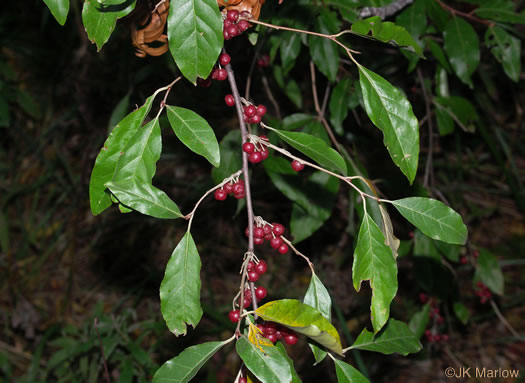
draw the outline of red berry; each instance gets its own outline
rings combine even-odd
[[[447,334],[445,334],[441,336],[441,341],[446,342],[449,340],[449,335]]]
[[[246,191],[245,190],[244,182],[240,180],[234,184],[232,188],[233,193],[236,194],[242,194]]]
[[[276,334],[270,334],[265,337],[273,343],[277,342],[278,339],[277,338]]]
[[[283,241],[281,237],[279,236],[280,237],[275,237],[270,240],[270,246],[275,249],[278,249],[283,243]]]
[[[262,156],[260,152],[254,152],[250,154],[248,159],[249,161],[250,162],[255,164],[260,162],[263,160]]]
[[[257,245],[262,245],[264,242],[264,238],[254,238],[254,244]]]
[[[256,326],[264,335],[265,326],[262,324],[257,324]]]
[[[227,192],[225,193],[229,194],[233,193],[233,184],[229,182],[227,183],[223,186],[223,189]]]
[[[214,196],[216,200],[222,201],[227,199],[227,195],[228,195],[225,190],[221,189],[216,189],[214,193]]]
[[[222,69],[218,69],[216,76],[216,79],[219,81],[223,81],[227,79],[227,71],[225,69],[221,68]]]
[[[240,26],[234,24],[230,26],[225,30],[228,35],[229,35],[230,39],[239,35],[242,33]]]
[[[225,29],[233,25],[234,25],[234,23],[227,19],[226,19],[223,21],[223,25],[224,29]]]
[[[273,223],[273,232],[276,236],[280,236],[283,234],[284,234],[285,229],[283,225],[278,223]]]
[[[228,10],[226,16],[226,20],[233,22],[231,23],[235,23],[238,21],[239,17],[239,12],[236,10]]]
[[[240,20],[237,25],[241,33],[245,31],[251,27],[250,23],[246,20]]]
[[[234,323],[238,322],[240,318],[240,314],[239,310],[233,310],[229,312],[229,320]]]
[[[242,11],[240,15],[241,18],[250,19],[253,17],[251,13],[248,11]],[[264,3],[264,1],[261,1],[261,3]]]
[[[219,60],[219,61],[222,66],[226,66],[231,62],[231,58],[229,54],[225,53],[224,53],[220,55]]]
[[[432,331],[428,329],[425,331],[425,335],[427,338],[432,336]]]
[[[255,150],[255,146],[253,143],[249,142],[246,142],[242,145],[242,149],[245,153],[250,154],[254,152]]]
[[[249,118],[248,122],[252,124],[257,124],[261,122],[261,116],[256,114]]]
[[[251,117],[255,115],[256,113],[256,107],[253,105],[249,105],[244,107],[244,114],[245,112],[246,116]]]
[[[267,270],[267,265],[265,261],[264,260],[260,260],[258,264],[255,265],[255,271],[260,275],[264,274]]]
[[[256,282],[258,280],[259,276],[259,274],[255,271],[251,271],[249,272],[248,273],[248,280],[251,282]]]
[[[268,67],[270,63],[270,58],[268,54],[265,54],[259,58],[257,62],[257,65],[260,67]]]
[[[267,294],[267,290],[263,287],[257,287],[255,294],[257,299],[260,300],[265,298]]]
[[[255,268],[256,264],[252,261],[249,261],[247,264],[247,271],[251,271],[255,270]],[[248,227],[247,230],[248,232]]]
[[[293,345],[297,343],[298,339],[297,335],[293,334],[290,334],[285,337],[284,338],[285,343],[289,345]]]
[[[269,152],[265,147],[264,149],[260,151],[260,152],[262,159],[263,160],[264,160],[269,157]]]
[[[265,337],[269,337],[268,336],[276,333],[276,328],[274,327],[270,327],[266,326],[264,329],[263,333]]]
[[[283,243],[278,249],[278,252],[281,254],[286,254],[288,250],[288,248],[287,244]]]
[[[227,106],[233,107],[235,104],[235,100],[233,95],[229,94],[225,96],[225,102]]]
[[[460,259],[460,263],[463,264],[467,264],[468,260],[466,256],[462,256]]]
[[[244,297],[243,306],[244,308],[248,308],[252,304],[252,300],[251,295],[245,295]]]
[[[265,235],[271,234],[272,232],[272,227],[270,225],[266,224],[263,227],[263,228]]]
[[[234,194],[234,198],[236,199],[240,199],[245,198],[246,195],[244,191],[243,193],[238,194]]]
[[[209,77],[205,79],[199,78],[197,80],[197,85],[201,87],[209,87],[211,85],[212,81],[213,80]]]
[[[478,258],[479,256],[479,251],[477,250],[473,250],[472,254],[474,258]]]
[[[218,76],[219,68],[214,68],[211,73],[210,77],[215,80],[219,79],[218,78]]]
[[[247,383],[247,378],[243,377],[241,377],[238,379],[238,383]]]
[[[304,169],[304,164],[296,160],[294,160],[291,162],[291,166],[294,171],[298,172]]]
[[[260,104],[261,105],[258,105],[256,109],[257,115],[261,116],[261,117],[265,115],[267,111],[267,109],[264,105]]]
[[[255,227],[254,230],[254,236],[255,238],[259,238],[264,239],[265,234],[264,233],[264,229],[261,227]]]
[[[228,32],[226,28],[224,29],[223,30],[223,36],[224,40],[230,40],[232,37]]]

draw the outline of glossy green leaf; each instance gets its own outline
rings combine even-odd
[[[338,152],[331,148],[322,140],[306,133],[298,132],[290,132],[279,130],[275,130],[281,139],[325,168],[336,171],[346,176],[347,171],[345,162]]]
[[[170,8],[167,22],[169,49],[182,74],[195,85],[198,77],[207,78],[216,62],[223,44],[223,35],[222,31],[223,23],[216,0],[177,0]]]
[[[280,128],[286,130],[296,130],[311,122],[315,120],[314,116],[307,114],[299,113],[295,113],[297,114],[292,114],[282,119],[280,124]]]
[[[284,74],[288,73],[295,65],[295,61],[299,54],[301,49],[301,45],[300,34],[293,32],[285,32],[282,37],[280,45],[280,56]]]
[[[301,383],[302,381],[297,373],[295,369],[293,360],[288,356],[286,349],[282,342],[278,342],[275,347],[281,354],[283,358],[287,361],[290,367],[291,374],[292,376],[291,383]]]
[[[502,65],[505,72],[510,79],[515,82],[519,82],[521,71],[521,40],[511,35],[501,27],[495,26],[487,28],[485,36],[485,43],[490,49],[493,55]]]
[[[338,382],[339,383],[369,383],[369,380],[364,376],[356,369],[352,366],[340,360],[334,360]]]
[[[416,312],[412,317],[409,322],[408,327],[419,340],[424,333],[430,319],[429,315],[430,311],[430,303],[426,303],[420,311]]]
[[[424,57],[422,50],[420,46],[406,29],[391,22],[382,22],[379,16],[373,16],[364,20],[360,20],[352,25],[350,32],[357,35],[369,38],[400,47],[408,50],[416,54],[421,57]]]
[[[259,346],[252,343],[243,335],[237,340],[236,347],[237,354],[239,355],[245,365],[257,378],[261,383],[279,383],[292,381],[292,374],[290,364],[276,346]]]
[[[167,113],[170,124],[177,137],[192,151],[205,157],[213,166],[218,167],[220,163],[220,155],[219,146],[214,132],[206,120],[191,110],[179,107],[167,106]]]
[[[396,24],[400,26],[405,28],[412,36],[416,38],[420,36],[424,32],[427,27],[427,20],[425,12],[425,2],[422,0],[415,0],[412,4],[407,7],[397,16],[395,20]]]
[[[379,352],[385,354],[391,354],[396,352],[405,356],[411,353],[418,352],[422,347],[417,337],[413,334],[405,323],[394,319],[390,319],[384,330],[380,333],[376,335],[369,331],[365,328],[351,347],[351,349],[358,349]]]
[[[444,33],[444,48],[449,58],[450,63],[455,73],[461,81],[473,88],[471,76],[478,66],[480,59],[479,40],[477,34],[471,25],[461,17],[453,17],[446,25]]]
[[[463,222],[461,216],[452,209],[441,202],[433,199],[421,197],[411,197],[398,200],[392,201],[393,206],[399,211],[401,215],[425,234],[431,238],[453,244],[465,244],[467,237],[467,228]]]
[[[44,2],[47,6],[57,21],[60,25],[64,25],[69,11],[69,0],[44,0]]]
[[[120,181],[111,181],[106,183],[106,187],[110,190],[124,207],[128,207],[143,214],[162,219],[177,219],[183,216],[178,207],[166,194],[166,193],[149,183],[142,182],[135,179],[127,179]]]
[[[316,309],[297,300],[291,299],[283,299],[269,302],[260,307],[256,310],[257,314],[265,320],[275,322],[292,329],[297,332],[307,336],[325,347],[338,354],[342,355],[342,348],[339,335],[331,323]]]
[[[293,239],[294,245],[308,238],[320,228],[322,227],[326,219],[320,219],[315,217],[311,215],[300,205],[296,203],[293,203],[290,221],[290,229]]]
[[[185,383],[190,381],[197,374],[199,370],[219,349],[225,345],[229,341],[215,341],[192,346],[187,348],[175,357],[167,361],[158,369],[153,378],[153,383]]]
[[[294,103],[297,108],[301,108],[302,106],[302,92],[298,85],[296,81],[292,79],[288,79],[287,83],[286,84],[283,89],[287,97]]]
[[[461,322],[461,323],[465,325],[469,322],[470,318],[470,312],[466,306],[461,303],[457,302],[453,304],[453,309],[456,316]]]
[[[327,320],[331,322],[331,304],[332,304],[330,296],[326,288],[315,274],[313,274],[307,291],[302,302],[317,309]],[[326,352],[315,345],[310,343],[309,345],[314,355],[317,364],[325,358]]]
[[[434,57],[439,63],[447,72],[447,73],[451,73],[452,69],[443,49],[442,50],[442,46],[430,38],[427,38],[424,40],[427,47],[430,51]]]
[[[242,166],[242,152],[240,148],[240,144],[242,141],[240,130],[236,129],[229,132],[224,137],[220,143],[219,147],[220,149],[220,166],[212,169],[212,177],[215,183],[217,184],[223,181],[227,177],[239,170]]]
[[[195,328],[202,316],[203,312],[200,303],[200,294],[201,282],[200,277],[201,261],[195,244],[190,232],[187,231],[173,252],[166,267],[165,274],[160,287],[160,291],[161,311],[169,330],[177,336],[186,334],[188,324]]]
[[[335,82],[339,64],[339,57],[337,45],[328,39],[315,36],[309,36],[309,48],[311,59],[319,70],[327,77],[330,82]],[[327,11],[323,11],[320,16],[315,19],[315,31],[326,34],[332,34],[337,32],[339,22],[333,23],[333,14]]]
[[[490,2],[486,2],[479,7],[474,10],[475,14],[480,17],[486,19],[492,20],[498,22],[508,23],[515,24],[525,24],[525,10],[519,13],[514,10],[515,6],[516,6],[514,1],[504,0],[491,0]]]
[[[384,143],[387,148],[394,163],[398,166],[412,184],[417,171],[419,152],[419,129],[417,119],[413,113],[411,105],[402,93],[382,77],[362,66],[359,66],[360,82],[366,111],[373,124],[383,132],[384,138]]]
[[[375,334],[381,329],[389,319],[390,304],[396,294],[398,285],[397,280],[397,266],[391,250],[385,243],[385,239],[379,227],[367,213],[365,213],[359,232],[357,243],[354,253],[354,258],[352,270],[352,276],[354,288],[358,291],[360,290],[362,281],[369,280],[372,289],[371,312],[371,318]]]
[[[477,261],[477,266],[473,281],[481,281],[493,292],[499,295],[503,295],[504,289],[504,280],[502,271],[496,257],[492,253],[485,249],[481,249]]]
[[[446,242],[438,241],[434,241],[434,245],[442,255],[452,262],[459,262],[461,249],[461,246],[447,243]]]
[[[450,134],[454,131],[454,121],[449,112],[443,108],[438,107],[435,109],[435,113],[439,134],[442,136]]]
[[[352,89],[352,80],[348,77],[346,77],[339,82],[338,82],[331,95],[329,105],[330,116],[330,120],[336,132],[341,135],[343,134],[343,122],[346,118],[349,110],[350,105],[350,101]]]
[[[436,107],[436,115],[439,112],[444,114],[445,118],[450,118],[465,131],[472,132],[476,131],[474,123],[479,119],[479,117],[475,108],[469,100],[459,96],[450,96],[448,97],[434,97],[433,100]]]
[[[98,0],[85,0],[82,12],[82,21],[88,35],[89,40],[97,45],[98,52],[108,40],[116,26],[117,19],[124,17],[132,11],[135,6],[135,2],[131,2],[126,8],[114,11],[103,7]]]
[[[147,99],[143,106],[128,115],[121,121],[117,125],[113,130],[105,142],[103,147],[97,157],[91,175],[89,189],[91,210],[94,215],[98,215],[111,205],[111,197],[106,191],[105,184],[113,179],[119,158],[121,157],[121,153],[141,126],[151,107],[154,97],[152,96]]]

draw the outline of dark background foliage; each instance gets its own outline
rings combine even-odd
[[[56,381],[79,382],[103,380],[101,349],[105,351],[111,380],[147,381],[158,366],[187,346],[207,340],[224,339],[233,329],[226,317],[238,285],[238,272],[246,244],[244,211],[237,212],[235,202],[205,201],[195,219],[193,232],[202,260],[202,302],[205,314],[199,326],[181,339],[168,332],[160,315],[158,290],[168,256],[185,231],[184,222],[167,222],[136,214],[120,214],[115,207],[94,218],[89,209],[88,185],[91,168],[111,126],[109,118],[122,97],[130,95],[130,106],[139,105],[156,89],[171,82],[178,72],[169,54],[141,59],[134,56],[129,37],[129,25],[122,21],[100,53],[88,40],[81,22],[80,3],[72,0],[67,25],[60,27],[40,0],[4,2],[0,20],[0,246],[0,381]],[[523,335],[524,299],[525,167],[523,106],[525,102],[523,72],[518,83],[512,82],[486,48],[482,48],[480,69],[473,75],[474,91],[450,75],[450,89],[471,101],[479,117],[470,133],[457,128],[450,135],[438,136],[435,123],[431,148],[426,124],[421,130],[421,156],[417,181],[411,188],[387,155],[380,132],[372,126],[362,108],[352,110],[345,122],[341,142],[361,162],[384,194],[393,199],[423,193],[422,181],[427,153],[432,149],[433,194],[460,212],[469,228],[469,244],[460,251],[470,259],[473,249],[488,249],[496,255],[505,277],[505,294],[494,299],[508,322]],[[437,298],[446,323],[439,329],[451,338],[446,344],[424,343],[424,351],[406,358],[363,352],[348,357],[350,364],[366,366],[372,381],[434,381],[442,378],[443,369],[460,361],[469,366],[513,368],[524,366],[525,343],[510,334],[489,304],[480,304],[473,291],[473,265],[446,261],[443,266],[419,265],[410,254],[399,258],[399,291],[392,308],[393,316],[407,322],[422,306],[418,297],[424,290],[427,266],[437,286],[454,286],[456,296],[473,314],[466,325],[454,317],[451,297]],[[351,268],[357,221],[346,192],[339,191],[333,214],[323,227],[298,247],[311,258],[334,300],[334,322],[341,333],[355,337],[369,322],[369,287],[358,295],[351,286]],[[352,36],[349,41],[353,49],[363,52],[358,60],[404,91],[420,121],[427,119],[421,81],[433,87],[436,60],[430,55],[409,73],[407,59],[397,48]],[[212,184],[209,163],[185,149],[168,130],[163,128],[164,151],[158,167],[155,184],[167,191],[185,214]],[[283,117],[302,111],[314,114],[308,54],[304,48],[288,77],[298,82],[304,105],[299,110],[280,89],[270,67],[255,67],[250,93],[256,103],[265,103],[274,118],[278,114],[268,97],[270,89]],[[181,81],[170,94],[169,103],[193,109],[209,121],[219,139],[238,127],[235,112],[223,105],[228,84],[215,82],[210,88],[196,87]],[[269,263],[269,272],[262,281],[273,300],[286,297],[301,299],[310,279],[308,269],[299,257],[277,256],[266,246],[257,253]],[[254,169],[254,206],[267,220],[289,223],[291,203],[274,187],[262,167]],[[270,44],[254,48],[243,36],[226,44],[242,89],[254,55],[268,53]],[[214,358],[196,381],[232,382],[240,361],[225,348]],[[289,351],[304,382],[321,381],[333,368],[312,368],[313,359],[302,340]],[[283,22],[304,11],[289,0],[281,8],[269,0],[262,17],[272,21],[271,14]],[[397,216],[393,216],[397,236],[409,247],[414,228]],[[340,71],[357,78],[355,68],[342,62]],[[319,72],[317,87],[322,98],[327,82]],[[466,3],[450,2],[455,7],[468,10]],[[484,26],[472,24],[482,37]],[[271,42],[271,35],[262,34],[261,41]]]

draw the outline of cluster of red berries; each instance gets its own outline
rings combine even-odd
[[[298,339],[297,335],[294,331],[289,329],[274,322],[265,322],[262,324],[257,324],[257,326],[262,332],[263,336],[269,340],[273,343],[276,343],[277,341],[282,339],[286,344],[293,345],[297,343]]]
[[[243,108],[243,113],[244,121],[247,123],[253,124],[257,124],[261,122],[262,118],[266,113],[267,109],[263,104],[259,104],[256,108],[253,104],[248,104],[250,105],[245,105]]]
[[[266,145],[259,143],[259,145],[255,144],[251,142],[246,142],[242,145],[242,149],[248,156],[248,161],[255,164],[260,162],[264,160],[268,157],[269,153],[268,149],[267,149]],[[266,136],[259,136],[259,139],[265,141],[269,141]]]
[[[286,254],[288,251],[288,246],[281,237],[284,234],[285,228],[282,224],[276,223],[270,224],[259,225],[255,226],[253,230],[253,239],[255,245],[262,245],[265,240],[269,241],[272,248],[277,250],[281,254]],[[247,227],[245,231],[246,236],[249,237],[249,228]]]
[[[258,263],[252,262],[254,261],[249,261],[247,265],[247,277],[250,282],[256,282],[259,278],[260,275],[264,274],[267,270],[267,265],[264,260],[260,260]],[[267,293],[266,289],[263,287],[258,287],[255,291],[255,295],[259,300],[265,298]],[[249,294],[250,298],[251,300],[251,294]]]
[[[241,35],[245,31],[251,26],[248,21],[243,19],[239,20],[239,18],[245,18],[250,19],[252,16],[250,12],[244,11],[240,13],[236,10],[228,10],[225,17],[223,21],[223,32],[224,40],[229,40],[235,37]]]
[[[476,284],[475,294],[479,297],[480,297],[480,303],[484,304],[485,303],[489,300],[491,299],[492,295],[491,291],[489,290],[487,286],[480,281],[479,280]]]
[[[444,319],[443,316],[440,315],[440,311],[438,307],[433,303],[430,310],[429,315],[431,319],[435,319],[435,320],[437,324],[441,324],[444,323]]]
[[[447,334],[433,334],[431,330],[427,330],[425,331],[425,335],[426,337],[428,342],[432,343],[443,342],[447,342],[449,339],[449,335]]]
[[[230,181],[224,185],[219,189],[215,190],[214,195],[215,199],[221,201],[225,201],[230,193],[237,199],[241,199],[245,197],[245,186],[244,181],[241,179],[236,182]]]

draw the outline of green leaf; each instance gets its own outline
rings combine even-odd
[[[287,83],[283,89],[287,97],[294,103],[297,108],[301,108],[302,106],[302,93],[300,88],[296,81],[292,79],[288,79]]]
[[[164,192],[151,184],[134,179],[126,179],[119,181],[109,181],[105,186],[111,191],[121,204],[143,214],[162,219],[177,219],[183,216],[178,207]],[[126,210],[121,212],[127,212]]]
[[[69,0],[44,0],[44,2],[47,6],[57,21],[60,25],[64,25],[69,11]]]
[[[417,119],[413,113],[411,105],[401,92],[380,76],[364,67],[359,65],[360,82],[366,111],[371,121],[384,133],[384,143],[387,148],[394,163],[398,166],[412,184],[417,171],[419,151],[419,129]]]
[[[387,211],[385,207],[381,204],[379,204],[379,208],[382,218],[382,231],[385,238],[385,245],[389,246],[395,259],[398,257],[398,251],[400,244],[400,240],[395,236],[393,231],[393,227],[390,216]]]
[[[466,306],[461,303],[457,302],[453,304],[453,309],[456,316],[461,322],[461,323],[465,325],[469,322],[470,316],[470,312]]]
[[[487,29],[485,36],[485,43],[495,58],[502,64],[504,71],[511,80],[515,82],[518,82],[520,78],[521,68],[521,40],[511,35],[502,28],[497,26],[492,26]]]
[[[345,162],[338,152],[328,146],[323,140],[309,134],[300,132],[290,132],[279,130],[275,130],[281,139],[325,168],[337,171],[344,175],[346,175],[347,170]]]
[[[433,101],[436,108],[436,115],[438,110],[446,116],[448,116],[464,130],[470,132],[474,132],[475,128],[474,123],[480,119],[475,108],[467,99],[459,96],[450,96],[448,97],[434,97]]]
[[[425,4],[423,0],[415,0],[412,4],[403,10],[396,18],[396,22],[399,26],[403,27],[415,38],[419,37],[424,32],[427,27],[427,19],[425,13]]]
[[[353,24],[349,32],[360,36],[376,40],[406,49],[407,50],[414,53],[423,58],[424,56],[421,48],[418,44],[406,29],[391,22],[382,22],[379,16],[372,16],[372,17],[359,21]]]
[[[193,346],[187,348],[175,357],[167,361],[158,369],[153,378],[153,383],[185,383],[190,381],[198,372],[201,367],[222,347],[230,341],[216,341],[214,342],[208,342]]]
[[[292,329],[297,332],[305,335],[327,348],[342,356],[342,348],[339,335],[336,330],[328,320],[316,309],[297,300],[291,299],[284,299],[282,300],[272,301],[265,304],[257,309],[256,313],[265,320],[275,322]]]
[[[352,88],[352,82],[349,77],[345,77],[344,79],[339,82],[334,89],[330,98],[329,106],[330,116],[330,120],[336,132],[341,135],[343,134],[343,129],[342,122],[346,119],[350,105],[350,101]]]
[[[91,175],[89,189],[91,210],[94,215],[98,215],[111,205],[111,198],[109,194],[105,192],[106,188],[105,184],[113,179],[119,158],[121,157],[121,153],[139,129],[150,110],[154,96],[150,96],[146,101],[143,106],[126,116],[113,130],[105,142],[103,147],[97,157]]]
[[[291,383],[301,383],[302,381],[298,375],[294,367],[294,363],[292,359],[288,356],[286,349],[282,342],[278,342],[275,347],[281,354],[283,358],[287,361],[290,367],[291,374],[292,376]]]
[[[290,220],[290,229],[294,244],[296,244],[310,237],[314,233],[321,227],[322,227],[326,219],[323,220],[311,215],[300,205],[296,203],[292,203],[292,210]]]
[[[400,214],[425,234],[431,238],[453,244],[465,244],[467,239],[467,228],[463,222],[461,216],[452,209],[441,202],[433,199],[421,197],[411,197],[393,201],[391,202]]]
[[[286,117],[281,121],[280,128],[287,130],[296,130],[311,122],[315,120],[314,116],[307,114],[299,113],[295,113],[297,114],[292,114]]]
[[[496,257],[491,253],[485,249],[481,249],[477,261],[477,266],[473,281],[481,281],[493,292],[499,295],[503,295],[504,289],[504,280],[502,271]]]
[[[217,184],[223,181],[227,177],[239,170],[242,165],[242,152],[240,148],[242,140],[240,131],[238,130],[233,130],[227,133],[219,144],[221,161],[219,167],[212,169],[212,177],[215,183]]]
[[[477,34],[471,25],[463,19],[459,17],[453,17],[447,24],[444,31],[444,48],[449,58],[450,63],[455,73],[461,81],[473,88],[473,85],[470,77],[479,65],[480,58],[479,41]]]
[[[216,0],[179,0],[170,7],[167,23],[168,27],[168,33],[169,49],[182,74],[195,85],[198,77],[207,78],[216,62],[223,44],[223,35],[222,31],[223,21]]]
[[[169,330],[177,336],[186,334],[187,329],[186,325],[190,325],[195,328],[202,316],[203,312],[200,303],[200,292],[201,284],[200,275],[201,261],[194,241],[189,231],[187,231],[173,252],[166,268],[165,274],[160,287],[161,311]]]
[[[82,21],[88,35],[89,40],[97,45],[98,52],[108,40],[116,26],[117,19],[125,16],[133,10],[135,6],[135,1],[131,2],[126,8],[118,11],[113,11],[102,8],[100,2],[96,0],[85,0],[82,12]]]
[[[294,32],[285,32],[282,37],[280,45],[280,55],[284,74],[286,74],[295,66],[295,61],[299,54],[301,49],[301,43],[299,34]]]
[[[327,77],[330,82],[335,82],[339,64],[339,56],[337,47],[335,43],[328,39],[315,36],[309,36],[309,48],[311,59],[319,70]],[[332,34],[337,32],[339,22],[333,23],[333,13],[327,11],[323,11],[320,16],[315,19],[315,31],[326,34]]]
[[[292,381],[292,374],[290,364],[277,347],[271,346],[259,346],[252,343],[243,335],[238,340],[236,344],[236,350],[245,365],[257,378],[261,383],[279,383]],[[263,347],[263,353],[259,347]]]
[[[191,110],[179,107],[167,106],[167,113],[170,124],[177,137],[192,151],[205,157],[213,166],[218,167],[220,164],[220,155],[219,146],[214,131],[206,121],[200,116]]]
[[[450,134],[454,131],[454,123],[453,119],[450,114],[444,108],[437,107],[435,110],[436,119],[439,133],[442,136]]]
[[[391,250],[385,243],[385,239],[380,229],[369,215],[365,213],[360,229],[354,254],[354,258],[352,270],[352,276],[354,288],[359,292],[362,281],[369,280],[372,289],[371,316],[374,332],[377,333],[385,324],[389,318],[390,304],[396,294],[398,285],[397,280],[397,266]]]
[[[331,322],[331,298],[326,288],[315,274],[313,274],[307,291],[303,299],[303,303],[311,306],[318,310],[327,320]],[[326,356],[326,352],[315,345],[310,343],[309,345],[314,355],[317,364],[321,362]]]
[[[339,383],[369,383],[369,380],[364,376],[356,369],[352,366],[340,360],[334,360],[338,382]]]
[[[484,4],[480,7],[475,9],[474,11],[476,15],[482,18],[492,20],[498,22],[517,24],[525,24],[525,12],[518,13],[514,11],[515,3],[516,2],[504,0],[493,0],[487,3],[489,4]]]
[[[426,303],[420,311],[416,312],[412,317],[408,325],[409,328],[419,340],[424,333],[429,321],[430,303]]]
[[[451,73],[452,69],[442,48],[441,45],[440,45],[430,38],[426,38],[425,41],[427,47],[435,58],[447,72],[447,73]]]
[[[368,331],[365,327],[354,343],[350,348],[378,352],[385,354],[391,354],[396,352],[405,356],[411,353],[418,352],[422,347],[417,337],[413,334],[405,323],[391,318],[382,332],[376,335]]]

